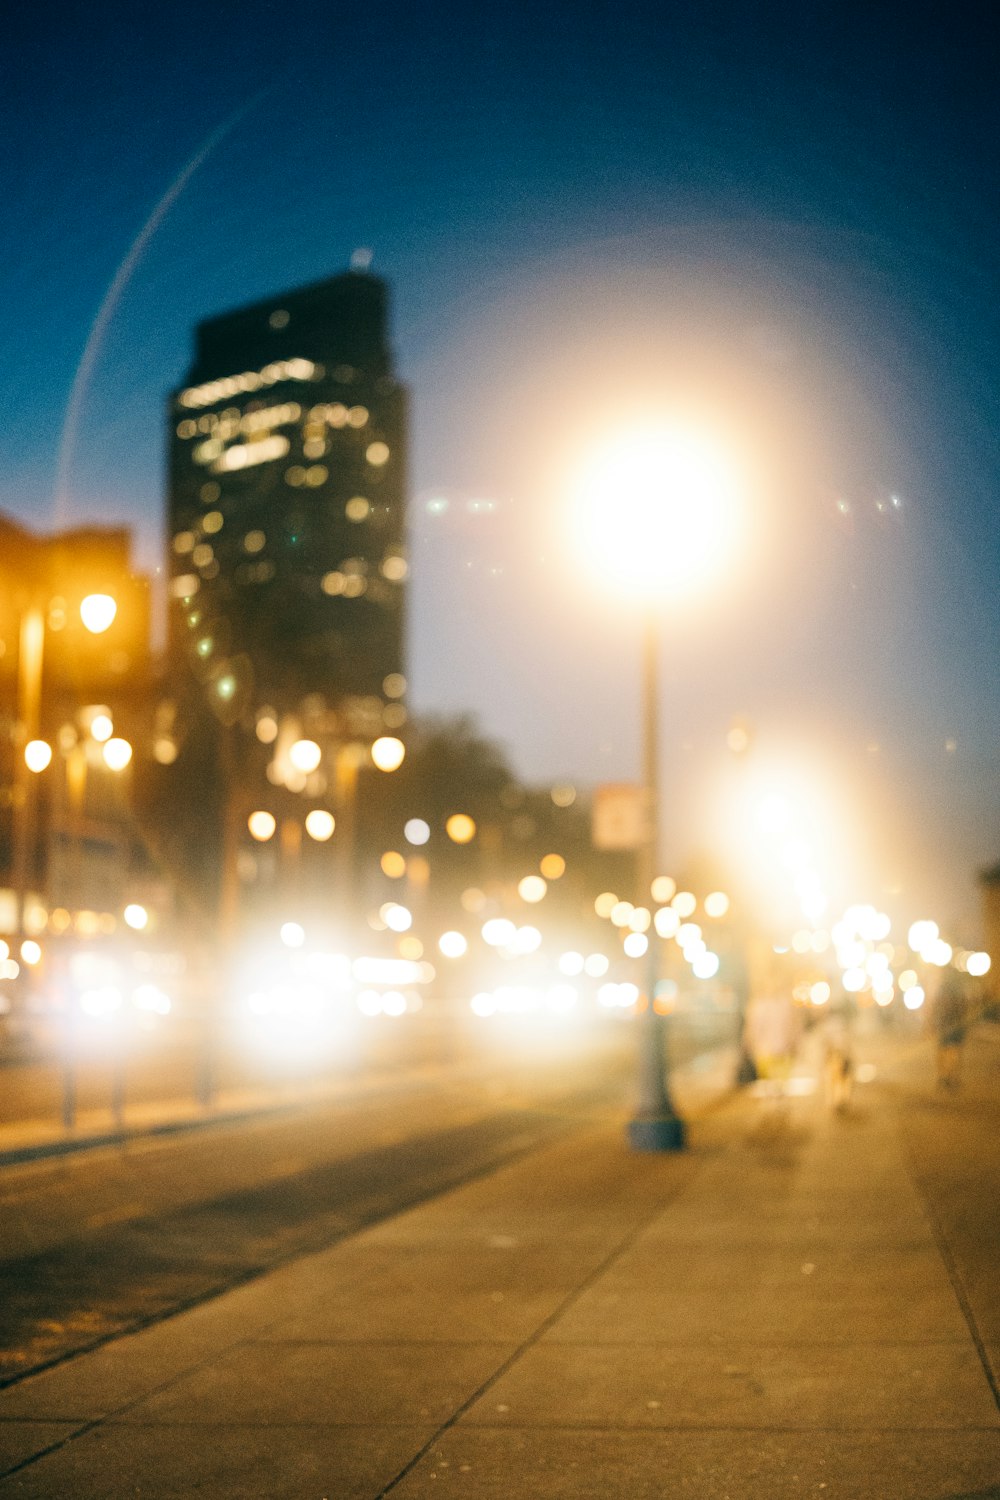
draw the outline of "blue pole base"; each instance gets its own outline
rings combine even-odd
[[[629,1121],[627,1128],[628,1138],[631,1149],[637,1151],[658,1152],[684,1150],[686,1145],[684,1121],[675,1116],[668,1117],[638,1118]]]

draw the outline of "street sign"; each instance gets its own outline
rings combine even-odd
[[[633,784],[604,784],[595,788],[592,801],[592,840],[597,849],[609,851],[636,850],[642,845],[645,829],[643,788]]]

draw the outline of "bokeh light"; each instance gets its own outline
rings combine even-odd
[[[401,765],[405,757],[405,747],[402,741],[394,736],[382,736],[375,740],[371,748],[371,758],[377,769],[387,773],[394,771]]]
[[[668,939],[675,937],[679,931],[681,924],[680,915],[671,907],[664,907],[657,910],[653,920],[656,931],[661,938]]]
[[[711,893],[705,898],[704,909],[707,916],[717,919],[726,915],[729,910],[730,904],[729,898],[723,891],[716,891]]]
[[[335,820],[332,814],[324,809],[314,808],[305,816],[305,830],[311,838],[318,842],[326,842],[331,838],[335,830]]]
[[[113,737],[104,744],[102,753],[106,764],[113,771],[120,771],[126,768],[132,759],[133,752],[131,744],[122,737]]]
[[[34,773],[40,773],[46,769],[52,760],[52,748],[47,741],[40,739],[33,739],[26,744],[24,751],[24,758],[27,768]]]
[[[539,875],[529,875],[522,878],[518,884],[518,893],[523,901],[534,904],[543,900],[547,892],[547,882]]]
[[[472,841],[476,833],[476,825],[474,821],[469,815],[462,813],[455,813],[448,817],[445,824],[445,830],[449,838],[456,844],[465,845]]]
[[[247,822],[248,829],[252,837],[259,842],[266,842],[274,835],[276,828],[276,819],[271,813],[265,810],[256,810],[249,815]]]
[[[296,770],[306,775],[310,774],[318,768],[322,757],[321,749],[318,743],[310,739],[299,739],[290,746],[288,753],[289,761]]]
[[[449,930],[441,935],[438,941],[438,946],[442,954],[446,957],[455,959],[461,957],[467,952],[468,944],[464,935],[455,930]]]

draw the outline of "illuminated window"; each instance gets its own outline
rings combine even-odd
[[[301,487],[305,481],[305,469],[299,465],[294,465],[285,471],[285,480],[287,484],[293,487]]]
[[[239,419],[230,432],[222,433],[223,436],[235,435],[238,430],[248,434],[261,433],[268,433],[272,428],[297,422],[301,414],[301,407],[296,403],[285,403],[278,405],[247,412],[242,415],[234,411],[234,419]]]
[[[220,485],[215,481],[210,481],[201,486],[200,493],[200,498],[204,503],[209,504],[217,500],[221,493]]]
[[[290,360],[273,362],[258,372],[248,371],[238,375],[224,378],[182,391],[179,400],[181,406],[189,408],[215,405],[219,401],[244,391],[255,390],[262,384],[273,384],[282,378],[303,381],[322,377],[323,368],[303,358],[295,358]]]
[[[325,483],[328,478],[328,469],[323,465],[317,464],[309,467],[305,473],[305,482],[308,487],[318,487]]]
[[[260,552],[266,544],[266,537],[264,532],[260,530],[251,530],[243,537],[243,546],[245,551],[252,554]]]
[[[387,444],[381,441],[377,441],[368,445],[366,452],[366,458],[369,464],[375,467],[383,466],[388,462],[390,451]]]
[[[202,519],[202,528],[204,532],[211,535],[217,533],[222,527],[224,523],[224,519],[222,513],[217,510],[206,512]]]
[[[345,509],[347,519],[353,522],[360,522],[366,519],[371,509],[370,502],[365,498],[358,495],[348,500]]]
[[[347,421],[354,428],[361,428],[368,422],[369,416],[368,410],[364,406],[356,405],[350,408],[347,413]]]
[[[345,576],[341,571],[333,570],[324,575],[321,584],[323,590],[327,595],[334,596],[344,593]]]
[[[200,568],[206,568],[214,559],[214,552],[211,545],[203,542],[194,547],[192,554],[192,561]]]
[[[275,330],[280,330],[286,327],[290,320],[290,315],[287,310],[278,308],[274,310],[269,317],[269,326]]]
[[[384,577],[393,582],[401,581],[406,578],[408,571],[408,564],[404,558],[394,553],[385,558],[381,566],[381,571]]]
[[[189,553],[193,550],[195,543],[195,539],[193,533],[189,531],[183,531],[176,534],[173,539],[173,547],[175,552],[179,555],[183,555]]]
[[[282,435],[274,435],[243,445],[235,445],[222,452],[213,466],[216,472],[230,472],[265,463],[285,456],[289,450],[289,440]]]

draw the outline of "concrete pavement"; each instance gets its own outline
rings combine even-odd
[[[691,1151],[682,1156],[631,1156],[622,1145],[622,1120],[596,1115],[554,1144],[213,1301],[0,1391],[0,1447],[8,1472],[0,1496],[288,1497],[295,1500],[419,1500],[431,1496],[731,1500],[811,1496],[822,1500],[999,1500],[1000,1429],[994,1368],[974,1310],[911,1173],[894,1080],[900,1050],[872,1041],[879,1071],[846,1119],[829,1114],[818,1092],[776,1102],[746,1094],[694,1116]]]

